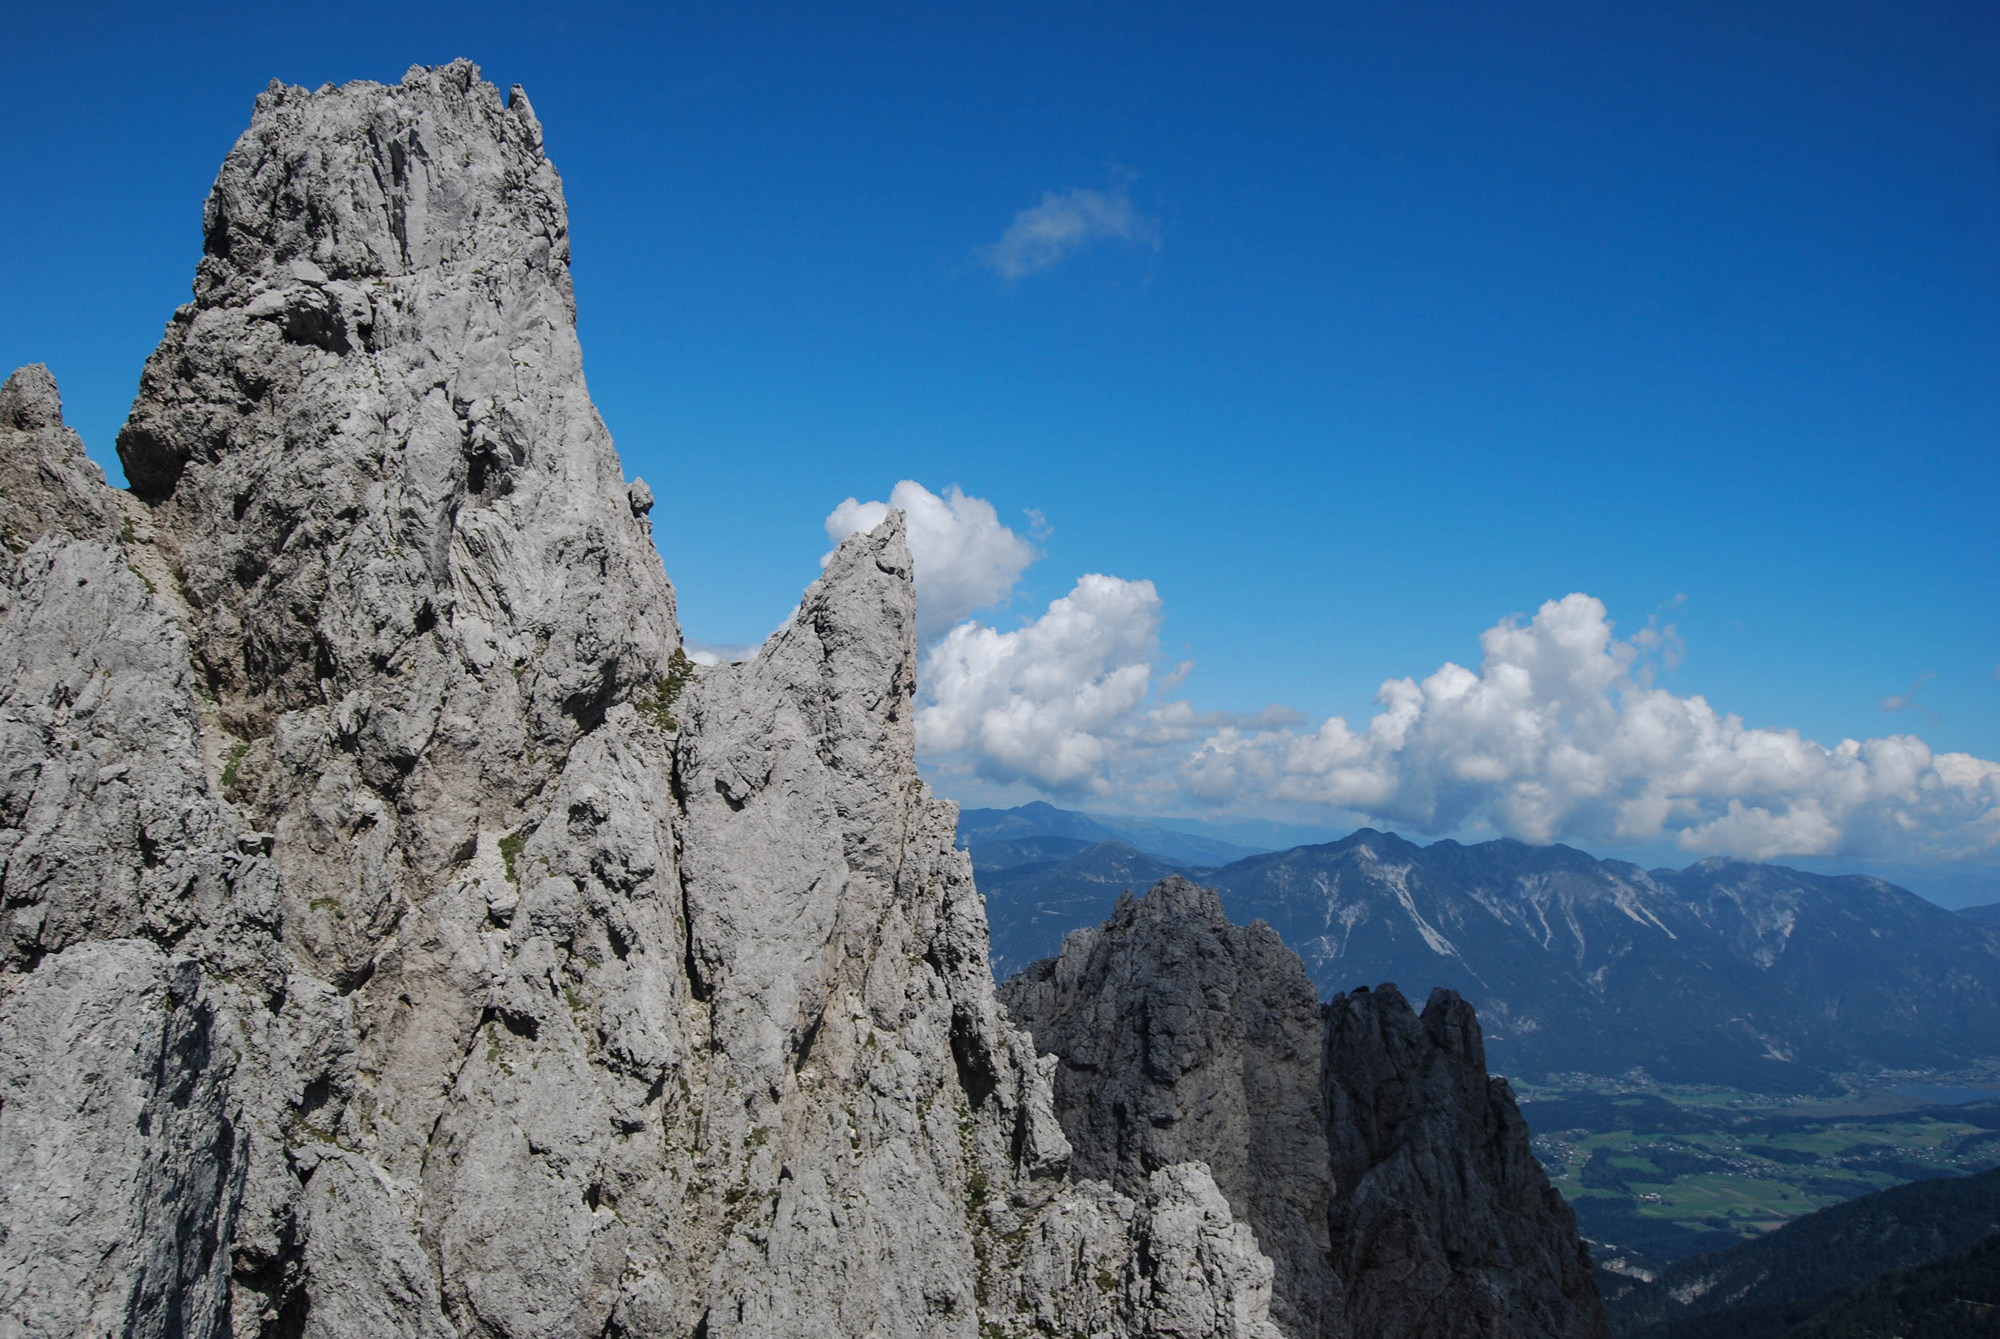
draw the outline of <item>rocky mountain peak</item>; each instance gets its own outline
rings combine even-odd
[[[1335,1194],[1330,1215],[1335,1267],[1345,1282],[1350,1318],[1357,1334],[1396,1334],[1448,1339],[1465,1334],[1600,1336],[1608,1333],[1600,1297],[1572,1214],[1532,1153],[1529,1132],[1505,1079],[1487,1076],[1480,1028],[1473,1008],[1454,992],[1436,988],[1419,1015],[1392,984],[1338,995],[1324,1007],[1323,1104]]]
[[[1059,957],[1032,965],[1003,984],[1000,995],[1011,1016],[1033,1033],[1035,1048],[1056,1054],[1055,1108],[1074,1150],[1074,1169],[1130,1192],[1162,1166],[1194,1160],[1207,1164],[1234,1211],[1250,1225],[1275,1268],[1273,1319],[1292,1336],[1346,1335],[1336,1281],[1329,1267],[1326,1211],[1331,1187],[1318,1088],[1320,1032],[1316,995],[1300,961],[1266,925],[1233,926],[1216,892],[1176,875],[1155,885],[1142,899],[1123,894],[1103,926],[1072,932]]]
[[[787,624],[748,662],[699,671],[681,653],[673,593],[651,539],[652,489],[626,479],[582,379],[561,189],[532,110],[459,61],[383,85],[267,90],[216,178],[194,290],[148,361],[118,448],[133,490],[114,495],[84,459],[45,371],[24,368],[0,392],[0,471],[10,545],[0,588],[0,1313],[19,1334],[541,1339],[629,1336],[1166,1336],[1271,1339],[1274,1277],[1292,1333],[1336,1333],[1321,1025],[1310,982],[1267,926],[1232,927],[1212,892],[1176,879],[1078,938],[1020,1012],[1093,1018],[1060,1074],[995,998],[983,904],[949,804],[932,797],[914,765],[915,594],[902,514],[844,540]],[[1421,1111],[1379,1118],[1387,1147],[1482,1159]],[[1057,1108],[1105,1114],[1066,1132]]]
[[[299,944],[332,978],[363,972],[373,939],[415,899],[521,826],[581,735],[665,678],[678,638],[673,592],[651,541],[650,521],[588,396],[575,329],[563,192],[524,97],[508,105],[468,62],[411,71],[397,87],[361,82],[314,92],[274,85],[224,162],[208,201],[206,243],[192,302],[177,310],[147,368],[117,448],[145,512],[139,533],[184,599],[216,753],[231,760],[232,794],[276,840],[276,857],[306,894],[289,909],[295,925],[319,927]],[[341,887],[344,915],[329,914],[325,887]]]
[[[1602,1307],[1573,1218],[1531,1154],[1526,1129],[1504,1080],[1488,1078],[1480,1029],[1472,1008],[1450,991],[1437,991],[1420,1017],[1391,984],[1338,997],[1322,1009],[1301,961],[1264,922],[1232,926],[1217,892],[1176,876],[1136,900],[1126,893],[1104,925],[1071,933],[1059,956],[1027,967],[1000,988],[1010,1014],[1057,1056],[1056,1107],[1079,1171],[1126,1187],[1164,1161],[1201,1160],[1275,1265],[1272,1317],[1290,1335],[1530,1336],[1581,1339],[1606,1333]]]
[[[1168,1163],[1122,1191],[1072,1177],[1044,1062],[995,1003],[983,912],[950,806],[931,797],[913,762],[914,585],[901,514],[844,541],[789,623],[748,663],[699,672],[680,655],[673,594],[650,538],[651,489],[626,480],[585,387],[573,322],[562,193],[525,96],[505,100],[462,61],[381,84],[267,91],[216,180],[193,300],[173,314],[118,443],[134,491],[114,496],[60,429],[52,383],[31,368],[9,382],[0,458],[26,549],[0,582],[0,853],[6,952],[0,986],[0,1309],[26,1334],[417,1336],[1190,1334],[1269,1339],[1270,1265],[1200,1164]]]
[[[119,533],[120,523],[101,469],[87,458],[81,438],[64,423],[58,386],[45,365],[34,364],[16,370],[0,387],[0,542],[17,554],[51,532],[77,538],[111,539]]]
[[[59,392],[54,378],[45,365],[32,364],[16,370],[0,388],[0,429],[31,433],[64,426]]]

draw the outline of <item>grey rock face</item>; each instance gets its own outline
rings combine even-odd
[[[1231,926],[1216,893],[1176,876],[1159,883],[1140,901],[1125,893],[1102,928],[1073,932],[1060,957],[1037,964],[1006,982],[1000,994],[1011,1016],[1061,1059],[1055,1078],[1057,1109],[1072,1143],[1075,1170],[1136,1195],[1163,1166],[1202,1161],[1275,1266],[1273,1319],[1294,1337],[1344,1334],[1338,1283],[1330,1265],[1326,1215],[1332,1186],[1319,1088],[1320,1018],[1316,994],[1299,960],[1266,925]]]
[[[659,679],[678,640],[673,594],[581,375],[562,191],[525,95],[506,102],[465,63],[411,73],[398,88],[362,83],[314,94],[273,84],[223,165],[209,200],[193,300],[173,314],[117,445],[135,495],[149,504],[159,549],[190,606],[193,653],[240,761],[241,798],[275,837],[292,904],[296,949],[330,979],[361,975],[384,928],[409,912],[414,885],[449,881],[486,833],[509,831],[556,776],[571,745],[615,704]],[[337,897],[341,915],[312,902]]]
[[[1322,1011],[1300,959],[1265,925],[1231,926],[1216,892],[1174,877],[1136,902],[1126,894],[1103,927],[1072,932],[1059,958],[1039,962],[1002,985],[1001,996],[1012,1016],[1061,1059],[1054,1090],[1078,1171],[1131,1188],[1164,1162],[1200,1159],[1276,1265],[1272,1314],[1290,1335],[1367,1335],[1372,1339],[1585,1339],[1606,1334],[1602,1305],[1572,1216],[1532,1155],[1525,1125],[1503,1080],[1488,1078],[1476,1017],[1459,996],[1439,990],[1420,1019],[1392,986],[1337,998]]]
[[[0,1015],[0,1201],[7,1227],[0,1254],[0,1331],[22,1336],[217,1334],[229,1290],[229,1260],[223,1251],[238,1153],[229,1115],[228,1078],[233,1056],[214,1001],[205,997],[199,965],[141,941],[122,939],[80,944],[54,956],[18,985]]]
[[[952,848],[956,807],[930,799],[913,762],[914,610],[911,564],[898,513],[873,534],[848,538],[792,618],[753,661],[711,671],[688,696],[675,776],[684,805],[682,878],[691,992],[699,1007],[696,1086],[707,1118],[687,1153],[697,1168],[735,1167],[736,1186],[706,1210],[719,1254],[704,1296],[707,1333],[825,1334],[1031,1332],[1037,1322],[1100,1333],[1262,1334],[1269,1270],[1201,1169],[1185,1168],[1128,1196],[1062,1182],[1071,1151],[1053,1114],[1046,1065],[995,1009],[983,914],[965,855]]]
[[[1268,1338],[1270,1267],[1201,1166],[1164,1166],[1125,1192],[1072,1178],[1044,1061],[995,1005],[983,911],[947,805],[930,798],[912,763],[913,595],[900,515],[847,542],[759,658],[688,681],[642,484],[627,485],[585,390],[574,332],[561,190],[524,96],[502,99],[463,62],[382,85],[267,92],[215,184],[196,289],[149,362],[119,448],[135,492],[118,498],[50,444],[54,389],[23,373],[0,451],[24,548],[0,589],[0,834],[6,937],[0,976],[0,1334],[442,1336],[1175,1334]],[[93,1056],[77,1074],[52,1070],[51,1055]]]
[[[0,594],[0,799],[0,917],[7,963],[22,966],[86,939],[144,935],[167,944],[206,922],[217,922],[226,891],[221,864],[229,835],[221,811],[209,793],[198,745],[198,718],[184,637],[125,560],[121,545],[49,535],[8,567]]]
[[[277,936],[282,915],[276,871],[256,836],[214,795],[201,745],[201,701],[174,604],[135,569],[133,552],[115,534],[116,499],[100,479],[40,471],[46,437],[0,432],[0,470],[10,478],[12,514],[54,518],[50,528],[0,571],[0,1214],[0,1309],[29,1335],[99,1332],[206,1335],[226,1329],[233,1267],[258,1234],[245,1220],[245,1187],[269,1174],[289,1102],[339,1061],[311,983],[292,981]]]
[[[1545,1336],[1590,1339],[1609,1333],[1586,1251],[1577,1235],[1574,1217],[1532,1154],[1528,1131],[1505,1080],[1487,1077],[1479,1026],[1472,1007],[1452,991],[1434,990],[1420,1017],[1391,985],[1338,996],[1326,1006],[1325,1108],[1336,1195],[1331,1218],[1336,1263],[1346,1283],[1349,1317],[1356,1333],[1446,1339],[1464,1336]]]
[[[58,387],[46,367],[36,364],[16,370],[0,388],[0,541],[16,554],[50,533],[109,541],[117,536],[121,526],[101,469],[87,458],[81,438],[63,423]]]

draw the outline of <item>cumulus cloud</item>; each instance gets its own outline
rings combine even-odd
[[[1129,178],[1115,180],[1108,191],[1076,187],[1062,192],[1045,192],[1039,204],[1018,211],[997,242],[977,249],[978,258],[1010,282],[1051,268],[1097,241],[1113,241],[1159,250],[1163,242],[1160,221],[1137,211],[1128,193]]]
[[[1336,716],[1310,732],[1219,730],[1186,760],[1189,790],[1218,803],[1250,795],[1323,803],[1439,834],[1482,823],[1530,841],[1576,840],[1614,845],[1646,844],[1671,836],[1683,850],[1767,859],[1782,855],[1900,855],[1947,859],[1990,853],[2000,844],[2000,765],[1960,753],[1935,754],[1915,735],[1898,735],[1825,747],[1789,729],[1752,728],[1697,696],[1679,697],[1634,673],[1642,648],[1615,638],[1603,604],[1587,595],[1547,602],[1527,624],[1506,619],[1484,633],[1479,672],[1449,663],[1423,680],[1389,680],[1377,694],[1382,710],[1358,732]]]
[[[1303,713],[1277,704],[1256,712],[1196,712],[1186,701],[1169,698],[1195,666],[1188,660],[1159,673],[1158,655],[1163,606],[1153,582],[1089,573],[1040,617],[1011,632],[973,622],[959,624],[931,650],[919,671],[924,693],[917,715],[918,748],[928,760],[994,783],[1024,783],[1058,794],[1118,795],[1122,803],[1174,803],[1184,798],[1176,771],[1190,748],[1221,730],[1254,733],[1292,729],[1306,722]]]
[[[887,503],[846,498],[825,520],[826,533],[835,546],[851,532],[873,530],[893,507],[905,513],[909,544],[915,564],[919,645],[925,645],[974,612],[1005,601],[1036,554],[1032,545],[1000,522],[991,502],[964,494],[956,485],[947,487],[942,498],[911,479],[897,483]],[[831,551],[820,560],[823,567],[832,556]]]
[[[997,781],[1026,780],[1058,793],[1105,789],[1113,756],[1144,733],[1138,710],[1148,697],[1162,611],[1153,583],[1092,574],[1083,576],[1068,595],[1052,602],[1042,618],[1007,633],[975,622],[953,627],[924,663],[925,701],[916,715],[919,750],[930,755],[963,754],[978,775]]]
[[[1496,830],[1533,842],[1567,840],[1615,848],[1673,841],[1691,854],[1725,853],[1754,859],[1823,854],[1938,860],[1991,855],[2000,847],[2000,764],[1961,753],[1937,753],[1909,733],[1823,746],[1789,729],[1755,728],[1695,697],[1653,686],[1651,662],[1682,654],[1675,631],[1654,624],[1620,641],[1601,602],[1581,593],[1545,603],[1531,620],[1505,619],[1483,634],[1478,670],[1448,663],[1423,679],[1391,679],[1378,691],[1379,712],[1358,728],[1337,716],[1310,727],[1299,713],[1275,706],[1257,714],[1201,713],[1172,696],[1189,666],[1157,666],[1161,603],[1152,583],[1089,575],[1037,620],[1011,633],[969,622],[953,629],[926,659],[917,736],[928,760],[990,781],[1026,783],[1052,794],[1099,794],[1130,804],[1196,803],[1247,811],[1304,803],[1435,835]]]

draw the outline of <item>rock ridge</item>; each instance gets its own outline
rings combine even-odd
[[[1072,932],[1058,957],[1037,962],[1000,986],[1007,1013],[1057,1056],[1056,1108],[1080,1169],[1124,1186],[1167,1158],[1206,1161],[1223,1193],[1275,1262],[1273,1318],[1291,1336],[1408,1336],[1412,1339],[1599,1339],[1608,1334],[1601,1300],[1573,1216],[1533,1157],[1525,1124],[1504,1079],[1488,1078],[1477,1017],[1455,992],[1435,990],[1420,1016],[1392,985],[1340,995],[1322,1007],[1302,962],[1264,922],[1232,926],[1217,892],[1175,876],[1137,900],[1125,893],[1104,925]]]
[[[1488,1077],[1480,1029],[1474,1008],[1450,989],[1433,989],[1420,1015],[1391,984],[1338,995],[1324,1007],[1325,1043],[1322,1098],[1336,1192],[1330,1217],[1336,1268],[1346,1282],[1349,1317],[1357,1332],[1435,1339],[1472,1335],[1596,1337],[1609,1333],[1589,1257],[1572,1213],[1532,1152],[1529,1131],[1505,1078]]]
[[[81,454],[46,372],[24,368],[0,395],[8,549],[0,602],[0,876],[0,1312],[8,1334],[565,1337],[616,1335],[1209,1335],[1269,1339],[1270,1265],[1203,1165],[1173,1162],[1119,1187],[1073,1175],[1044,1060],[996,1005],[982,907],[949,803],[932,798],[913,765],[914,594],[901,514],[845,542],[755,660],[698,674],[681,654],[673,592],[651,542],[652,489],[626,479],[581,377],[562,192],[531,107],[459,63],[313,92],[273,84],[216,178],[193,292],[148,362],[118,448],[133,490],[116,495]]]
[[[1487,1080],[1476,1019],[1448,993],[1417,1015],[1390,988],[1319,1007],[1298,960],[1267,926],[1232,927],[1212,891],[1171,879],[997,995],[984,908],[950,803],[934,798],[914,765],[915,594],[902,514],[842,541],[788,623],[744,664],[691,667],[652,532],[653,489],[625,475],[583,379],[562,189],[531,105],[459,60],[383,84],[267,89],[215,179],[193,289],[148,360],[117,448],[132,489],[112,491],[66,425],[47,369],[24,367],[0,387],[0,1225],[0,1336],[588,1339],[617,1336],[1404,1336],[1601,1334],[1586,1258],[1533,1161],[1505,1084]]]
[[[1302,965],[1266,925],[1232,926],[1216,893],[1175,875],[1157,884],[1142,900],[1123,893],[1103,926],[1071,933],[1060,956],[1022,971],[1000,988],[1009,1015],[1033,1033],[1035,1046],[1060,1058],[1055,1075],[1056,1109],[1073,1146],[1076,1171],[1130,1192],[1164,1165],[1202,1161],[1274,1264],[1274,1320],[1296,1339],[1347,1334],[1328,1232],[1330,1169],[1318,1084],[1321,1037],[1319,1005]]]

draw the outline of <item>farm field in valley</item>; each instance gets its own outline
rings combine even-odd
[[[1803,1214],[1911,1180],[1968,1174],[2000,1163],[2000,1076],[1983,1073],[1863,1087],[1838,1100],[1788,1100],[1725,1089],[1599,1084],[1556,1087],[1517,1085],[1537,1154],[1574,1210],[1600,1261],[1638,1270],[1774,1229]]]

